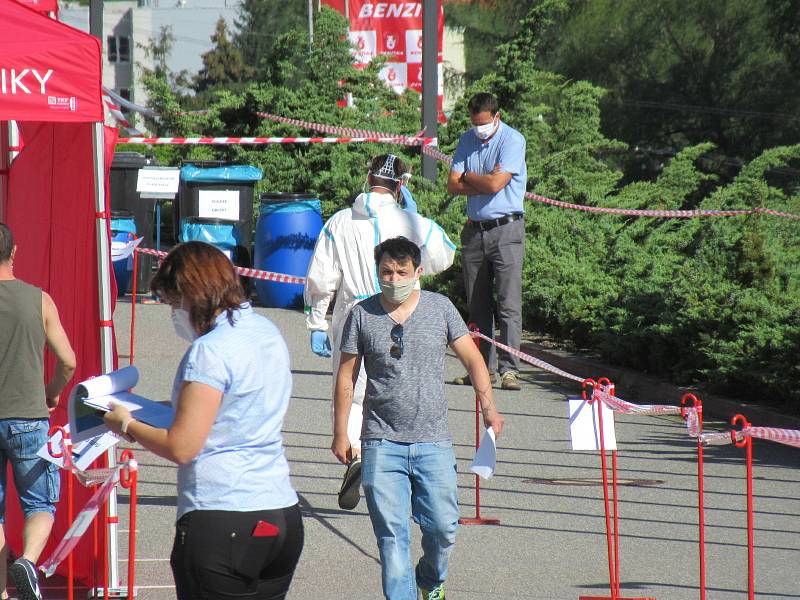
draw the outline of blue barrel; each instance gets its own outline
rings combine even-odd
[[[125,244],[136,238],[136,227],[133,213],[129,211],[119,210],[111,210],[111,243],[113,248],[115,244],[120,245]],[[128,292],[132,273],[132,259],[130,257],[112,261],[114,275],[117,283],[118,293],[118,297],[122,297]]]
[[[314,193],[267,193],[260,196],[261,204],[256,229],[254,265],[257,269],[302,277],[306,275],[316,242],[323,225],[320,203]],[[260,302],[264,307],[281,308],[303,308],[303,285],[261,280],[256,280],[255,285]]]
[[[240,234],[237,226],[237,222],[219,219],[195,217],[189,217],[181,219],[180,232],[180,241],[186,242],[191,241],[200,241],[208,243],[218,248],[232,260],[235,248],[240,242]]]

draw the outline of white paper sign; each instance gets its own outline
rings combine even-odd
[[[211,218],[235,221],[239,220],[239,190],[199,190],[198,195],[198,216],[202,218]]]
[[[485,431],[476,454],[470,467],[470,470],[484,479],[488,479],[492,477],[496,464],[496,440],[493,428],[489,427]]]
[[[599,400],[590,404],[587,400],[580,398],[568,398],[568,407],[572,450],[600,450],[600,432],[597,406],[602,406],[603,430],[603,442],[606,450],[616,450],[616,442],[613,411]]]
[[[173,197],[178,191],[180,176],[180,170],[172,168],[146,168],[138,170],[137,185],[136,191],[140,193],[147,193],[164,194],[168,197]]]

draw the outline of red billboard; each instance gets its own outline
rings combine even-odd
[[[365,0],[323,0],[323,4],[332,7],[349,18],[349,38],[353,46],[353,60],[357,67],[367,66],[376,56],[383,55],[389,59],[379,76],[397,93],[402,93],[409,88],[422,93],[422,36],[423,6],[422,1],[409,1],[391,0],[380,2],[373,2]],[[443,99],[442,64],[442,42],[444,23],[441,0],[438,2],[438,92],[440,113]]]

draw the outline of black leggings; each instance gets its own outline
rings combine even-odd
[[[195,510],[185,514],[176,524],[176,535],[170,560],[179,600],[230,600],[234,599],[281,600],[285,598],[303,547],[304,531],[299,505],[288,508],[248,512]],[[259,520],[277,527],[277,535],[252,536]]]

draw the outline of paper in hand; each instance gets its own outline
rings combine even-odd
[[[488,479],[492,477],[496,464],[496,440],[493,428],[489,427],[485,431],[470,468],[471,471],[484,479]]]

